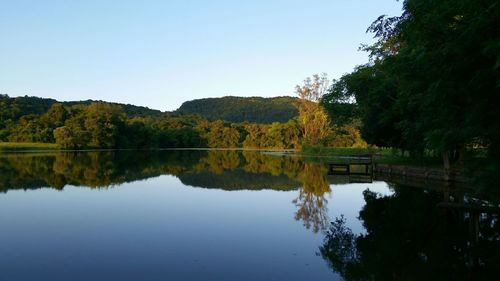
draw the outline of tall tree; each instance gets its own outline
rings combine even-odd
[[[462,160],[465,148],[486,147],[490,159],[498,159],[500,155],[500,122],[496,112],[499,105],[496,97],[500,89],[499,75],[500,47],[500,2],[496,0],[407,0],[403,2],[404,11],[401,16],[392,17],[380,16],[367,30],[374,33],[377,40],[375,44],[363,48],[370,53],[370,62],[338,80],[325,100],[332,103],[336,111],[343,101],[355,98],[362,121],[362,134],[369,142],[377,145],[397,147],[420,154],[426,149],[442,155],[445,168],[449,168],[450,160]]]
[[[315,74],[311,77],[306,78],[303,82],[303,85],[297,85],[295,90],[299,98],[298,106],[299,114],[299,122],[301,126],[304,143],[315,145],[320,143],[320,141],[330,133],[330,126],[328,116],[324,109],[319,103],[321,97],[325,94],[328,89],[329,84],[326,73],[321,75]]]
[[[119,131],[124,126],[125,115],[119,107],[104,103],[93,103],[85,109],[85,129],[89,132],[91,137],[90,146],[105,148],[110,148],[115,147]]]

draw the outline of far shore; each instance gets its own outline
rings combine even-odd
[[[62,149],[59,145],[52,143],[34,143],[12,142],[0,142],[0,153],[5,152],[52,152],[80,152],[103,151],[123,151],[146,150],[193,150],[208,151],[219,150],[242,151],[255,151],[268,152],[291,153],[297,153],[301,150],[289,149],[258,148],[210,148],[206,147],[186,148],[95,148],[73,149]]]
[[[340,160],[349,163],[358,157],[369,157],[374,166],[374,172],[381,175],[412,177],[421,178],[425,179],[430,178],[436,180],[447,180],[449,175],[443,172],[443,168],[437,159],[428,158],[426,159],[413,159],[409,157],[397,156],[388,148],[345,148],[323,147],[305,147],[301,150],[289,149],[257,148],[208,148],[204,147],[190,148],[161,148],[101,149],[97,148],[75,149],[62,149],[57,144],[49,143],[29,143],[7,142],[0,142],[0,156],[6,156],[18,153],[28,154],[33,153],[40,155],[44,153],[73,152],[101,152],[124,151],[256,151],[277,156],[298,156],[303,158],[307,158],[314,162],[320,162],[326,164]],[[461,182],[465,182],[460,167],[454,167],[451,171],[453,181]]]

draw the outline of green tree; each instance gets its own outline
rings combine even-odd
[[[84,108],[80,108],[79,106],[73,106],[71,109],[71,117],[66,120],[65,125],[71,132],[74,148],[80,149],[81,148],[88,147],[90,142],[90,133],[86,130],[85,125],[85,113]]]
[[[118,134],[124,125],[125,115],[119,107],[104,103],[95,102],[89,105],[85,110],[85,128],[90,134],[90,142],[88,146],[104,148],[111,148],[117,146]]]
[[[266,133],[268,125],[262,125],[254,123],[249,123],[245,124],[245,129],[247,133],[246,137],[243,143],[243,146],[247,148],[261,148],[265,147],[267,142],[267,138]]]
[[[56,128],[53,132],[55,141],[61,148],[71,149],[77,147],[77,144],[75,142],[74,135],[72,131],[69,127],[65,126],[64,126]]]
[[[218,120],[210,123],[210,130],[207,136],[208,142],[209,147],[218,148],[231,148],[238,147],[239,143],[240,135],[237,129],[229,126],[223,121]]]
[[[65,121],[68,117],[68,112],[62,103],[54,103],[49,109],[47,112],[42,115],[42,118],[47,125],[53,127],[59,127],[63,125]]]
[[[500,6],[497,1],[453,0],[434,1],[430,0],[406,0],[403,4],[404,10],[401,16],[392,17],[380,16],[367,30],[375,34],[377,43],[363,48],[370,53],[371,62],[338,79],[322,101],[333,114],[344,114],[348,121],[359,114],[362,122],[361,133],[370,144],[395,147],[420,155],[427,151],[442,155],[445,168],[449,168],[450,161],[463,159],[466,148],[487,147],[487,155],[492,161],[487,165],[492,171],[500,168],[493,160],[500,158],[500,122],[496,117],[499,69],[498,65],[500,49],[498,29],[490,27],[498,25]],[[348,112],[352,101],[356,102],[356,112]]]
[[[298,107],[299,113],[299,122],[301,126],[303,139],[304,142],[312,145],[319,144],[321,140],[330,133],[330,126],[328,116],[324,109],[319,103],[320,99],[326,92],[328,88],[328,82],[326,74],[320,75],[316,74],[311,78],[309,77],[305,79],[302,86],[298,85],[296,87],[296,92],[299,97]]]

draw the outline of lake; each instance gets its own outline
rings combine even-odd
[[[497,212],[475,213],[460,209],[436,207],[441,202],[495,206],[496,197],[464,188],[425,182],[412,183],[406,179],[329,175],[325,159],[304,159],[294,156],[273,155],[254,151],[138,151],[3,153],[0,157],[0,280],[424,280],[494,280],[499,276],[500,254],[500,226]]]

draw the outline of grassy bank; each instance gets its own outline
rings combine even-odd
[[[338,148],[334,147],[314,146],[304,146],[299,154],[306,156],[349,156],[370,154],[375,155],[386,154],[390,154],[390,149],[370,148],[371,147],[365,148]]]
[[[35,143],[13,142],[0,142],[0,152],[3,151],[21,151],[42,150],[55,150],[60,148],[57,144],[49,143]]]
[[[318,157],[325,158],[332,157],[355,156],[365,155],[369,154],[373,156],[373,161],[376,163],[383,164],[404,165],[425,167],[434,168],[442,168],[442,162],[441,158],[426,156],[418,158],[410,157],[408,153],[402,155],[399,150],[388,148],[378,148],[374,147],[360,148],[341,148],[317,146],[304,146],[300,152],[300,155],[307,157]]]

